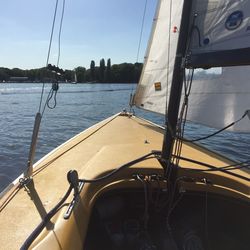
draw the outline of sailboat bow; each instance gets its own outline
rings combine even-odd
[[[81,249],[90,250],[109,249],[154,250],[158,249],[219,250],[249,249],[249,200],[250,196],[249,179],[249,161],[235,162],[192,141],[184,138],[185,125],[188,120],[219,128],[218,133],[228,128],[238,131],[249,132],[248,113],[250,109],[249,86],[245,71],[224,67],[249,64],[245,57],[237,57],[237,61],[228,61],[228,50],[242,51],[249,50],[248,20],[250,15],[250,1],[196,1],[182,0],[174,1],[160,0],[158,5],[141,77],[133,100],[137,107],[166,115],[166,123],[163,127],[124,111],[97,124],[77,135],[51,152],[36,163],[28,174],[20,176],[1,194],[0,213],[0,242],[5,249]],[[222,72],[210,75],[195,74],[195,67],[212,67],[220,66]],[[239,84],[233,76],[238,70],[243,80]],[[218,57],[212,57],[216,52],[223,57],[218,61],[214,62]],[[203,61],[209,55],[213,60]],[[186,74],[189,67],[190,75]],[[31,160],[34,154],[31,150]],[[245,69],[249,72],[249,65]]]

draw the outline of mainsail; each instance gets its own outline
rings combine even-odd
[[[246,0],[222,0],[218,1],[212,0],[194,0],[190,23],[191,23],[190,32],[191,39],[187,59],[187,63],[188,67],[195,68],[217,67],[218,66],[223,67],[220,74],[214,74],[212,69],[209,74],[203,75],[203,78],[199,77],[193,81],[191,93],[189,99],[189,106],[187,118],[192,121],[195,121],[210,126],[218,128],[223,128],[242,117],[250,108],[250,66],[226,67],[225,66],[250,65],[250,1]],[[246,132],[250,131],[250,120],[246,118],[228,129],[230,130]]]
[[[161,0],[158,4],[151,34],[151,38],[149,41],[148,47],[145,58],[144,65],[140,81],[138,85],[134,100],[136,106],[144,109],[163,114],[165,114],[166,108],[166,99],[169,94],[172,81],[172,76],[176,53],[177,44],[179,35],[178,28],[180,25],[183,2],[183,0],[177,0],[173,1],[165,0]]]
[[[242,117],[247,110],[250,110],[250,66],[230,67],[223,66],[250,64],[250,55],[248,54],[250,43],[250,1],[241,0],[237,1],[223,0],[219,1],[213,0],[195,0],[193,3],[192,12],[190,16],[190,42],[187,55],[187,67],[195,68],[198,67],[212,67],[219,66],[223,67],[218,75],[215,69],[211,69],[209,74],[195,74],[189,98],[187,119],[191,121],[218,128],[223,128]],[[172,81],[172,75],[176,53],[176,47],[179,35],[178,30],[180,23],[183,1],[171,1],[163,0],[159,2],[152,33],[145,59],[143,71],[135,96],[135,102],[136,106],[165,115],[167,99],[169,94]],[[233,131],[241,131],[246,132],[250,131],[250,120],[246,118],[229,128]],[[242,55],[243,50],[247,56]]]
[[[202,72],[198,72],[194,77],[188,103],[188,108],[187,119],[196,122],[216,128],[223,128],[235,121],[239,120],[250,108],[250,66],[242,66],[238,67],[230,67],[222,68],[220,73],[214,69],[210,69],[208,73]],[[246,116],[245,118],[227,130],[246,132],[250,131],[250,121]]]
[[[192,37],[190,49],[190,55],[188,63],[189,66],[195,68],[204,68],[222,66],[229,66],[250,65],[250,2],[250,0],[193,0],[193,9],[190,22],[192,25],[191,30]]]

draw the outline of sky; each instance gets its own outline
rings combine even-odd
[[[107,59],[111,58],[111,64],[117,64],[125,62],[135,63],[136,61],[139,40],[144,8],[146,0],[66,0],[65,10],[61,40],[61,54],[59,67],[66,69],[74,69],[75,67],[82,66],[88,68],[91,60],[95,60],[97,66],[101,58]],[[51,29],[55,4],[56,0],[0,0],[0,67],[28,69],[44,67],[46,64]],[[157,0],[147,0],[147,4],[141,48],[138,61],[142,63],[145,52],[155,11]],[[58,52],[58,37],[62,6],[63,0],[59,0],[57,19],[49,63],[56,64]]]

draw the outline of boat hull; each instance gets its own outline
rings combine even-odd
[[[35,164],[32,180],[26,188],[20,186],[17,179],[1,199],[0,210],[0,241],[6,249],[19,249],[27,238],[51,209],[61,200],[68,188],[67,173],[73,169],[78,170],[79,178],[94,179],[104,175],[124,164],[155,150],[161,150],[164,129],[143,119],[124,113],[120,113],[101,122],[76,136],[47,155]],[[85,183],[78,200],[69,219],[65,220],[64,216],[73,197],[73,192],[65,203],[54,216],[34,242],[31,248],[38,249],[83,249],[93,208],[97,199],[110,190],[142,188],[142,184],[133,178],[134,174],[150,175],[155,174],[163,176],[163,168],[157,159],[153,158],[136,164],[130,168],[126,168],[110,178],[103,181],[91,184]],[[236,176],[221,172],[191,172],[187,170],[191,163],[180,161],[179,175],[195,178],[193,182],[182,182],[179,188],[182,190],[213,193],[241,200],[249,203],[249,182]],[[195,144],[184,143],[182,156],[201,161],[214,166],[223,166],[232,163],[230,160]],[[248,176],[246,172],[239,170],[231,171],[242,176]],[[206,169],[203,165],[192,164],[192,168]],[[201,180],[205,178],[210,181],[209,185]],[[163,188],[166,183],[162,181]]]

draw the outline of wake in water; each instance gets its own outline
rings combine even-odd
[[[0,90],[0,94],[5,95],[22,94],[39,94],[41,93],[41,89],[40,85],[39,87],[4,87],[0,86],[1,87]],[[49,88],[47,88],[46,91],[49,91]]]
[[[41,92],[41,87],[32,87],[30,88],[0,88],[0,94],[3,95],[8,95],[25,94],[40,94]],[[89,90],[68,90],[64,90],[60,91],[60,88],[58,92],[61,93],[66,94],[85,93],[104,92],[116,92],[125,91],[129,91],[132,89],[126,88],[123,88],[119,89],[107,89]],[[50,88],[51,87],[47,87],[46,89],[45,87],[45,92],[49,92]]]

